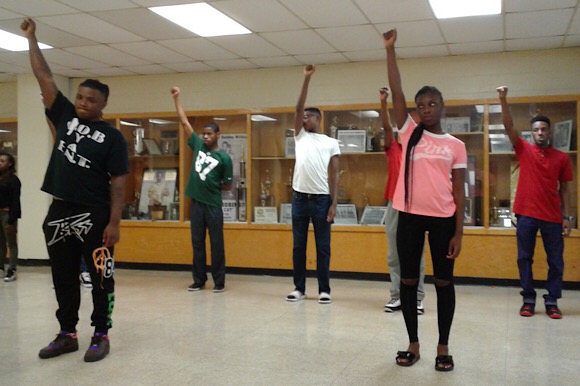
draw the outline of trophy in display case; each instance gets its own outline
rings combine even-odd
[[[349,198],[347,196],[346,190],[343,184],[343,179],[341,176],[347,172],[346,168],[342,170],[340,170],[339,175],[339,182],[337,196],[337,200],[338,204],[348,204],[351,202]]]
[[[144,153],[144,133],[145,129],[139,127],[134,130],[134,154],[136,155],[140,155]]]
[[[332,119],[331,124],[329,129],[330,133],[330,137],[335,138],[337,138],[338,124],[338,117],[336,116],[335,115]]]
[[[240,177],[236,188],[237,190],[237,195],[238,221],[245,222],[247,218],[247,209],[246,205],[247,199],[246,174],[246,163],[243,151],[239,165],[240,169]]]
[[[269,175],[269,171],[270,170],[266,169],[266,175],[264,181],[261,185],[260,202],[262,207],[268,206],[269,207],[273,207],[274,205],[274,198],[272,194],[271,193],[271,180]]]
[[[292,202],[293,184],[293,169],[291,168],[290,167],[289,172],[288,179],[286,185],[287,192],[288,198],[288,202]]]

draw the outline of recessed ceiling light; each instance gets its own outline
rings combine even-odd
[[[252,115],[251,117],[251,121],[257,122],[270,121],[276,121],[276,119],[274,118],[263,115],[256,114],[258,115]]]
[[[429,0],[430,5],[438,19],[488,15],[501,14],[501,0]]]
[[[232,35],[247,34],[252,32],[232,19],[206,3],[189,4],[155,7],[148,8],[153,12],[198,35],[204,37]]]
[[[2,30],[0,30],[0,48],[11,51],[27,51],[29,48],[29,44],[27,39],[21,36]],[[38,43],[40,49],[49,49],[54,47],[42,43]]]

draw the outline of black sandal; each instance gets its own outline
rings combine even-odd
[[[420,355],[415,355],[414,353],[407,351],[399,351],[397,352],[396,363],[397,365],[405,367],[409,367],[413,365],[420,359]],[[403,359],[407,361],[402,362],[399,360]]]
[[[454,365],[453,358],[451,355],[440,355],[436,357],[435,370],[438,371],[446,372],[451,371],[454,369]]]

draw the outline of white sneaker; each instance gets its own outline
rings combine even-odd
[[[297,290],[294,290],[286,296],[286,300],[290,302],[296,302],[302,300],[304,300],[306,296],[301,292]]]
[[[329,304],[332,302],[332,298],[331,295],[325,292],[322,292],[319,294],[318,303],[323,304]]]
[[[389,313],[397,311],[401,309],[401,303],[400,299],[391,299],[384,307],[384,311]]]
[[[417,302],[417,314],[419,315],[423,315],[424,313],[424,306],[423,301],[419,300]]]
[[[80,275],[80,280],[83,287],[88,288],[93,288],[90,274],[87,272],[81,272]]]

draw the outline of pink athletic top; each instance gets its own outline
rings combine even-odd
[[[405,209],[405,158],[408,142],[417,125],[409,115],[399,134],[402,146],[402,157],[401,166],[394,197],[393,206],[397,210],[420,215],[446,218],[454,215],[456,207],[454,202],[452,189],[451,174],[452,169],[467,169],[467,157],[465,143],[447,133],[441,134],[433,134],[425,129],[419,142],[414,149],[413,164],[409,177],[410,207]]]

